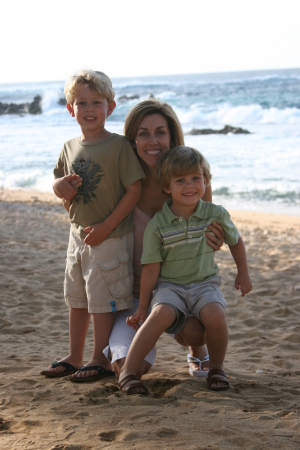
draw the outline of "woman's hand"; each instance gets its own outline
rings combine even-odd
[[[224,231],[221,225],[215,222],[208,226],[209,232],[208,230],[205,234],[207,239],[207,244],[216,251],[220,250],[225,240],[225,236]]]
[[[138,330],[140,326],[139,322],[143,323],[146,319],[148,313],[148,309],[145,307],[139,306],[137,310],[132,316],[128,317],[127,316],[126,323],[129,327],[130,326],[136,331]]]

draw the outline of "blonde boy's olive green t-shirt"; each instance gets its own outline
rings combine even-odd
[[[55,179],[66,175],[76,173],[82,177],[83,182],[76,195],[72,200],[69,215],[73,231],[83,239],[86,235],[83,229],[94,224],[102,222],[111,214],[126,192],[126,188],[138,180],[145,177],[144,173],[129,141],[126,137],[115,134],[112,134],[106,138],[95,142],[84,142],[78,137],[66,142],[62,149],[54,170]],[[130,213],[112,232],[108,237],[113,239],[133,231],[133,223]]]
[[[217,264],[214,261],[214,251],[206,242],[205,232],[209,231],[207,227],[211,223],[216,222],[222,225],[225,235],[225,242],[232,247],[238,243],[239,233],[236,227],[231,220],[228,212],[223,207],[208,202],[200,201],[195,211],[190,217],[188,221],[183,217],[178,217],[170,210],[171,200],[168,200],[164,205],[162,210],[155,215],[148,224],[144,234],[143,244],[142,265],[161,262],[160,280],[166,280],[178,284],[187,284],[201,282],[208,280],[218,275],[219,271]]]

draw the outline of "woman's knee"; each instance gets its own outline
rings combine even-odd
[[[179,344],[189,346],[200,346],[205,344],[205,329],[203,325],[198,318],[194,317],[189,317],[186,321],[185,325],[179,333],[175,335],[175,339]]]

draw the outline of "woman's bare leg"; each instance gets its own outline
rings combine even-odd
[[[185,325],[179,333],[175,335],[175,338],[178,343],[183,346],[189,346],[189,351],[192,356],[201,360],[208,355],[208,352],[206,344],[206,336],[205,329],[203,325],[198,318],[194,317],[189,317],[186,321]],[[200,370],[199,366],[195,363],[190,363],[191,369],[195,371]],[[202,370],[208,370],[209,368],[208,362],[204,362],[202,366]]]

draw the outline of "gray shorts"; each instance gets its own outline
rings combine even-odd
[[[89,246],[81,239],[76,235],[71,230],[67,255],[64,288],[65,301],[68,306],[72,308],[87,308],[90,313],[103,313],[127,309],[133,307],[133,297],[132,293],[133,281],[133,233],[127,234],[119,238],[107,239],[98,246]]]
[[[203,307],[204,306],[210,303],[220,303],[225,310],[227,304],[220,287],[222,283],[221,277],[217,276],[209,280],[201,283],[193,283],[186,285],[180,285],[165,281],[159,281],[156,288],[153,292],[153,298],[150,305],[151,309],[155,308],[158,304],[168,304],[174,308],[177,316],[174,322],[166,331],[169,334],[176,334],[182,329],[185,324],[186,318],[192,315],[200,319],[200,312]]]

